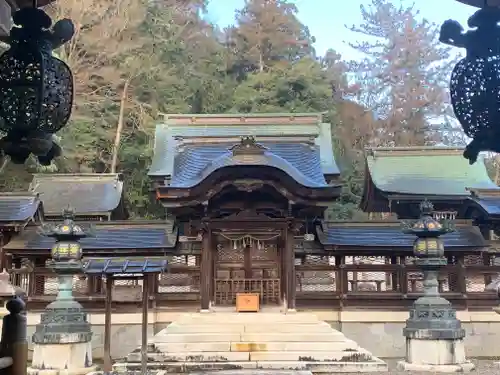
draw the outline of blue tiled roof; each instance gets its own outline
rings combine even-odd
[[[0,222],[25,222],[34,216],[41,204],[39,199],[33,194],[26,193],[26,195],[16,194],[0,194]]]
[[[160,273],[165,271],[167,266],[167,261],[165,258],[139,257],[129,257],[125,258],[91,258],[83,259],[83,272],[89,274],[105,274],[109,275],[118,274],[133,274],[156,273]]]
[[[142,224],[96,224],[95,229],[95,236],[84,238],[80,240],[83,250],[108,249],[152,249],[175,248],[177,240],[177,230],[173,230],[172,225],[166,224],[154,224],[150,225]],[[51,248],[55,242],[53,238],[44,236],[36,230],[25,230],[19,237],[15,238],[4,247],[7,249],[35,249],[46,250]]]
[[[300,143],[261,143],[268,150],[254,165],[268,166],[281,170],[289,175],[302,185],[310,187],[322,187],[327,186],[322,170],[319,150],[317,146]],[[219,144],[188,145],[176,155],[174,162],[174,169],[170,186],[175,187],[190,187],[199,183],[213,171],[227,166],[238,165],[233,159],[230,148],[234,144]]]
[[[397,248],[406,248],[411,249],[416,238],[415,236],[407,234],[403,234],[399,226],[391,225],[384,226],[380,225],[374,225],[372,226],[367,223],[366,225],[354,225],[350,226],[346,225],[330,226],[325,227],[324,231],[318,230],[318,239],[324,245],[374,248],[378,247]],[[470,248],[481,248],[487,246],[485,241],[477,226],[469,226],[457,227],[456,231],[442,236],[445,245],[445,249],[465,247]]]

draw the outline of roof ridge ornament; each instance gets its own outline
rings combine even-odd
[[[242,155],[262,155],[269,149],[264,146],[256,142],[255,136],[242,136],[240,142],[240,143],[233,146],[229,149],[233,154],[233,156]]]

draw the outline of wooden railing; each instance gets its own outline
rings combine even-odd
[[[296,265],[296,296],[298,308],[318,307],[331,309],[352,308],[381,309],[407,309],[423,292],[422,274],[418,266],[401,264],[345,264],[341,265],[317,264]],[[439,275],[439,290],[458,309],[488,309],[499,304],[497,294],[484,289],[500,272],[500,266],[452,264],[443,268]],[[151,284],[150,292],[152,304],[172,307],[190,304],[198,305],[200,295],[200,266],[176,267],[167,274],[159,275]],[[57,279],[55,274],[48,269],[36,268],[33,272],[22,274],[11,274],[11,283],[26,290],[26,299],[29,309],[44,308],[46,304],[54,299],[57,293]],[[250,290],[273,297],[262,302],[271,303],[271,298],[280,297],[280,279],[254,279],[250,280],[216,279],[214,283],[214,297],[220,302],[232,300],[239,289]],[[106,279],[98,277],[87,277],[83,275],[76,275],[74,281],[74,297],[87,307],[103,308]],[[140,304],[141,281],[124,281],[116,280],[114,298],[117,304]]]
[[[407,309],[423,292],[423,276],[421,271],[416,265],[392,264],[345,264],[338,266],[315,266],[305,265],[296,267],[297,281],[297,307],[321,306],[339,308],[399,309]],[[451,301],[456,308],[482,309],[498,305],[499,301],[496,294],[485,289],[488,283],[500,273],[500,266],[464,265],[458,264],[445,266],[439,273],[439,289],[443,296]]]

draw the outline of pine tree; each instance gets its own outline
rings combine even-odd
[[[310,35],[308,30],[296,17],[297,9],[295,5],[285,0],[245,0],[245,6],[236,13],[236,27],[229,29],[227,38],[236,49],[237,60],[240,65],[245,65],[248,71],[263,71],[268,68],[274,63],[282,61],[295,61],[305,56],[312,56],[314,51],[312,47],[314,40]]]
[[[373,111],[382,121],[383,126],[377,134],[377,144],[390,146],[404,146],[432,144],[440,141],[441,137],[438,130],[430,121],[446,114],[449,110],[447,99],[448,76],[452,63],[449,48],[441,44],[437,39],[438,31],[437,26],[420,17],[414,6],[405,6],[401,1],[398,6],[389,0],[372,0],[370,6],[361,5],[361,12],[363,21],[360,25],[350,27],[351,31],[362,34],[364,40],[374,41],[351,44],[351,47],[364,54],[364,60],[354,66],[354,70],[362,88],[360,92],[360,101]]]

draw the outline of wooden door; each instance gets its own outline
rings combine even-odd
[[[276,244],[262,245],[259,246],[256,244],[238,247],[228,242],[218,244],[215,259],[215,275],[214,300],[216,305],[234,305],[236,300],[236,293],[259,293],[261,300],[261,304],[279,304],[280,292],[280,261],[278,255]]]

